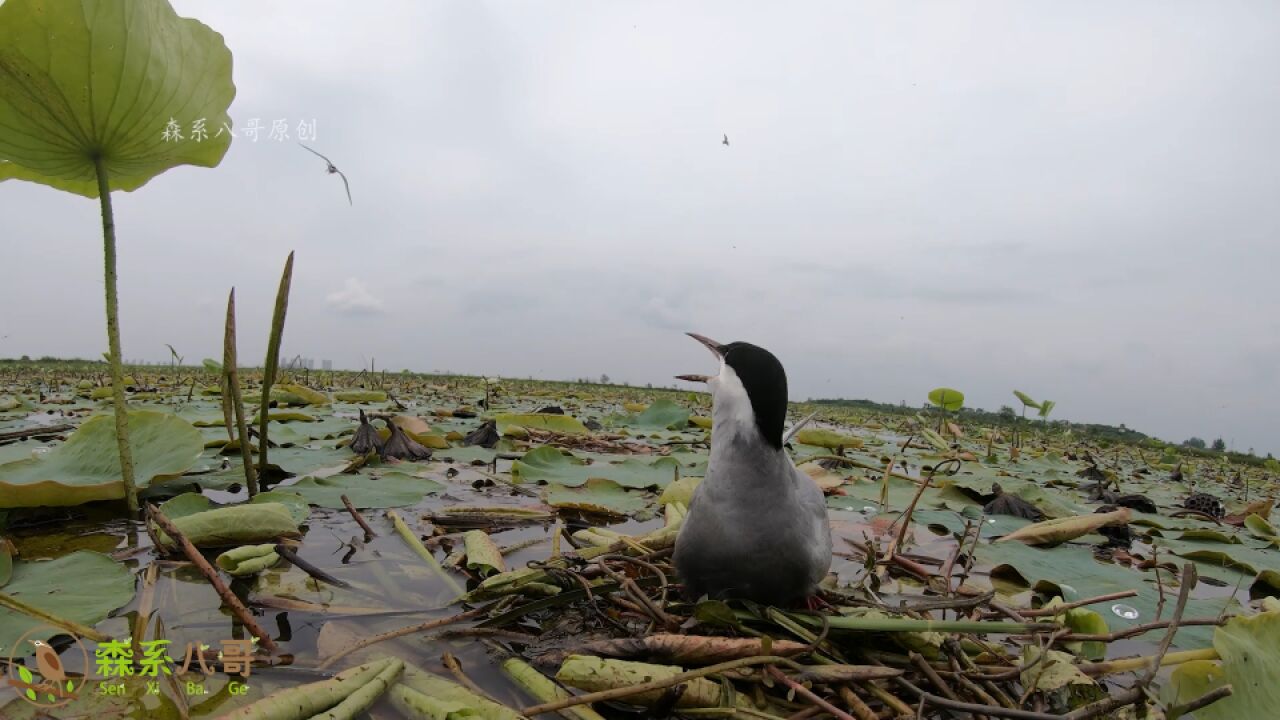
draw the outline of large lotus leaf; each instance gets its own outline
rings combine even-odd
[[[964,396],[962,392],[950,388],[940,387],[929,392],[928,397],[929,401],[934,405],[948,411],[953,412],[960,410],[963,406]]]
[[[511,427],[529,428],[571,434],[584,434],[590,432],[581,422],[572,416],[544,413],[512,414],[504,413],[495,416],[496,429],[501,435],[506,435]]]
[[[1011,570],[1036,587],[1037,591],[1062,595],[1068,600],[1099,596],[1121,591],[1136,590],[1139,595],[1092,608],[1103,616],[1112,631],[1120,631],[1145,623],[1155,621],[1162,596],[1152,573],[1139,571],[1096,560],[1090,548],[1068,544],[1044,548],[1017,542],[996,543],[980,542],[976,548],[978,561],[984,566],[996,566],[991,569],[992,578],[1008,576]],[[1186,617],[1216,617],[1226,608],[1239,608],[1238,603],[1221,598],[1203,599],[1193,597],[1187,602]],[[1203,648],[1210,644],[1213,628],[1208,626],[1186,626],[1178,629],[1173,645],[1179,649]],[[1116,612],[1115,607],[1130,606],[1138,611],[1136,617]],[[1166,600],[1161,619],[1167,619],[1170,609]],[[1146,636],[1158,639],[1158,635]]]
[[[271,399],[293,406],[312,405],[327,405],[331,402],[326,394],[298,384],[276,384],[271,388]]]
[[[543,492],[543,500],[553,507],[622,516],[627,516],[645,509],[650,504],[643,496],[629,492],[613,480],[590,478],[583,485],[575,487],[564,487],[550,486]]]
[[[805,428],[797,432],[794,439],[798,443],[835,450],[846,448],[861,449],[863,445],[863,439],[822,428]]]
[[[1083,536],[1104,526],[1126,524],[1130,520],[1131,512],[1127,507],[1110,512],[1089,514],[1048,520],[1025,526],[994,541],[998,543],[1016,540],[1033,545],[1054,545]]]
[[[1280,602],[1269,601],[1264,612],[1250,616],[1236,616],[1214,632],[1213,645],[1221,661],[1194,661],[1176,667],[1163,693],[1166,699],[1180,705],[1224,684],[1232,685],[1232,695],[1195,712],[1197,720],[1232,720],[1273,717],[1280,704],[1280,637]]]
[[[222,505],[215,503],[201,493],[185,493],[169,499],[159,506],[160,511],[169,519],[173,520],[220,507],[231,507],[235,505]],[[244,504],[276,503],[284,506],[289,512],[295,523],[301,524],[307,520],[311,511],[307,502],[300,494],[286,490],[274,490],[258,494]]]
[[[1015,389],[1013,392],[1023,405],[1038,409],[1042,406],[1026,394]]]
[[[433,480],[398,472],[390,472],[377,476],[360,474],[352,475],[340,474],[327,477],[306,477],[286,488],[300,495],[310,504],[328,508],[339,509],[345,507],[340,497],[345,494],[356,508],[376,508],[399,507],[413,505],[421,501],[425,495],[443,490],[445,486]]]
[[[258,543],[284,536],[295,536],[299,534],[297,522],[293,518],[289,507],[277,502],[264,502],[225,506],[172,519],[175,526],[194,545],[204,547],[218,547]],[[162,544],[172,544],[170,539],[162,530],[156,529],[156,536]]]
[[[0,507],[61,506],[76,505],[95,500],[118,499],[125,497],[118,456],[114,419],[111,415],[98,415],[87,420],[65,442],[42,457],[16,461],[0,465]],[[130,410],[129,415],[129,436],[133,457],[135,480],[140,488],[181,475],[197,462],[204,445],[200,431],[186,421],[171,414],[147,410]]]
[[[671,430],[678,430],[687,427],[691,414],[689,410],[667,399],[663,398],[652,404],[627,424],[642,428],[657,428]]]
[[[1071,503],[1063,493],[1044,487],[1033,482],[1006,477],[1000,477],[982,467],[973,475],[961,475],[935,479],[935,484],[944,490],[942,496],[948,498],[953,496],[944,489],[953,488],[964,496],[965,500],[981,505],[990,499],[992,484],[1000,484],[1005,493],[1014,495],[1032,504],[1049,518],[1058,518],[1087,513],[1092,508]]]
[[[57,616],[91,626],[105,619],[111,611],[129,603],[134,596],[135,578],[126,567],[97,552],[80,550],[53,560],[36,562],[21,560],[14,563],[13,579],[4,587],[3,592],[35,607]],[[41,621],[0,607],[0,656],[8,657],[16,649],[22,657],[31,647],[15,648],[14,644],[28,631],[46,624]],[[44,640],[62,631],[47,627],[28,638]]]
[[[673,458],[665,457],[650,461],[630,458],[617,462],[596,462],[588,464],[582,459],[549,446],[542,446],[531,451],[513,463],[512,474],[525,482],[544,482],[572,487],[581,486],[590,479],[608,479],[628,488],[665,487],[676,479],[681,468],[680,463]]]
[[[0,173],[0,180],[14,178],[38,182],[89,197],[99,197],[94,157],[102,156],[112,190],[135,190],[163,171],[182,164],[216,167],[229,147],[231,121],[226,112],[236,92],[231,77],[232,58],[220,35],[196,20],[179,17],[167,2],[139,0],[10,0],[0,5]],[[202,137],[194,132],[199,122],[206,131]],[[165,131],[177,128],[182,140]]]

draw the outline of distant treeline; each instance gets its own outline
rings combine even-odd
[[[1074,433],[1104,443],[1123,443],[1137,445],[1162,452],[1174,448],[1181,454],[1204,458],[1225,458],[1234,463],[1256,466],[1266,466],[1270,460],[1253,454],[1231,451],[1207,449],[1169,443],[1122,425],[1118,426],[1092,423],[1075,423],[1064,420],[1052,420],[1043,425],[1041,420],[1028,417],[1024,421],[1012,407],[1004,406],[995,412],[974,408],[962,408],[958,413],[963,419],[982,425],[1011,428],[1019,421],[1060,431],[1070,430]],[[903,415],[912,415],[933,410],[932,406],[915,407],[902,404],[883,403],[864,399],[812,399],[808,404],[854,409],[869,412]]]

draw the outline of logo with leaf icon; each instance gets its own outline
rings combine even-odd
[[[69,677],[64,667],[59,652],[40,638],[69,634],[64,629],[41,625],[29,631],[16,642],[8,659],[9,676],[7,684],[16,689],[22,698],[42,708],[60,707],[76,699],[79,690],[87,680],[85,676]],[[82,667],[89,668],[89,656],[87,650],[78,637],[71,635],[72,645],[63,650],[71,652],[78,648],[82,658]],[[25,655],[27,647],[35,651],[29,656]]]

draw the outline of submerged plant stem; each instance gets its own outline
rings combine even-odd
[[[104,642],[111,639],[110,636],[77,622],[54,615],[24,602],[0,591],[0,607],[14,612],[23,614],[41,621],[68,631],[79,637],[97,642]]]
[[[99,154],[94,159],[101,209],[104,245],[104,278],[109,352],[108,362],[112,388],[112,394],[118,453],[127,504],[131,513],[137,515],[140,509],[134,477],[134,471],[128,431],[128,411],[123,379],[123,364],[119,329],[116,260],[115,225],[104,158]]]

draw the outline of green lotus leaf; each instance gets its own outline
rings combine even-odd
[[[172,520],[221,507],[233,507],[240,504],[276,503],[285,507],[296,524],[303,524],[308,518],[311,511],[307,501],[298,493],[280,489],[260,493],[245,503],[222,505],[215,503],[201,493],[185,493],[169,499],[159,506],[160,511],[167,517]]]
[[[465,533],[463,537],[465,549],[467,568],[478,571],[482,577],[489,574],[505,572],[506,568],[501,552],[490,536],[482,530],[472,530]]]
[[[691,414],[689,410],[665,398],[663,398],[650,405],[646,409],[626,424],[636,427],[675,430],[687,428]]]
[[[628,488],[665,487],[677,478],[681,469],[679,461],[670,457],[663,457],[656,460],[645,460],[630,458],[617,462],[597,462],[589,464],[583,459],[550,446],[542,446],[530,451],[512,465],[512,475],[523,482],[544,482],[571,487],[581,486],[591,479],[608,479]]]
[[[929,392],[928,398],[931,403],[947,411],[952,412],[957,411],[963,407],[964,395],[962,392],[950,388],[940,387]]]
[[[1018,390],[1014,390],[1013,392],[1023,405],[1029,407],[1038,409],[1042,406],[1030,397],[1030,396]]]
[[[137,0],[10,0],[0,5],[0,162],[0,180],[24,179],[92,198],[99,197],[95,161],[102,158],[112,190],[133,191],[164,171],[183,164],[213,167],[220,162],[231,142],[228,108],[236,92],[231,77],[232,56],[220,35],[196,20],[179,17],[168,3]]]
[[[843,434],[824,428],[804,428],[797,432],[794,438],[797,443],[836,450],[843,448],[859,449],[863,447],[863,439]]]
[[[128,604],[133,597],[135,585],[134,576],[125,566],[100,553],[82,550],[48,561],[32,561],[20,560],[14,563],[13,578],[2,591],[7,594],[53,615],[91,626],[105,619],[111,611]],[[46,624],[42,621],[0,607],[0,656],[7,657],[17,649],[20,657],[33,648],[15,648],[14,643],[30,630]],[[27,638],[45,640],[62,631],[46,626],[42,631]]]
[[[1195,712],[1195,717],[1201,720],[1236,720],[1242,718],[1274,717],[1276,708],[1280,706],[1280,684],[1275,681],[1280,675],[1280,602],[1269,599],[1265,603],[1266,611],[1250,616],[1237,615],[1213,633],[1213,646],[1220,657],[1220,661],[1198,660],[1176,666],[1162,694],[1165,701],[1179,704],[1187,702],[1224,684],[1232,685],[1232,694]]]
[[[599,478],[590,478],[582,486],[572,487],[549,486],[543,493],[543,499],[547,504],[557,508],[581,510],[610,515],[627,516],[645,509],[649,504],[648,500],[639,494],[630,493],[619,484],[611,480]]]
[[[171,519],[174,525],[193,544],[200,547],[219,547],[261,542],[287,536],[295,537],[299,535],[298,527],[288,507],[280,503],[263,502],[225,506]],[[173,542],[162,530],[157,529],[156,534],[160,543],[167,545]]]
[[[504,413],[495,416],[496,429],[502,435],[507,435],[510,429],[514,427],[537,429],[570,434],[584,434],[590,432],[579,420],[571,416],[545,413],[514,414]]]
[[[375,403],[387,401],[388,397],[386,391],[361,390],[363,391],[343,391],[335,393],[334,398],[339,401],[353,403]]]
[[[118,456],[114,420],[111,415],[103,414],[88,419],[62,444],[54,448],[43,457],[20,460],[0,465],[0,507],[62,506],[82,504],[89,501],[125,498]],[[134,475],[139,488],[179,476],[193,466],[200,457],[204,444],[200,431],[185,420],[167,413],[147,410],[130,410],[129,415],[129,437],[133,455]]]
[[[667,486],[663,491],[658,499],[659,505],[681,504],[688,506],[697,487],[702,482],[702,477],[683,477]]]
[[[1280,536],[1280,532],[1272,524],[1262,517],[1256,514],[1251,514],[1244,520],[1244,526],[1253,537],[1265,540],[1272,540]]]
[[[217,566],[230,575],[237,577],[253,575],[266,570],[275,565],[280,559],[273,544],[261,544],[241,546],[220,554],[216,559]]]
[[[285,403],[292,406],[311,405],[328,405],[330,401],[326,394],[301,385],[293,384],[274,384],[270,392],[270,398],[280,403]]]
[[[426,494],[441,492],[446,486],[436,481],[399,472],[390,472],[380,475],[342,474],[325,477],[305,477],[289,486],[288,490],[302,496],[310,504],[325,508],[340,509],[344,507],[341,496],[345,494],[356,508],[380,508],[410,506],[420,502]]]

